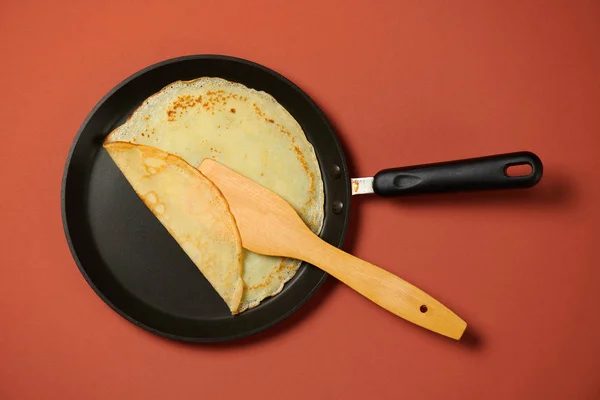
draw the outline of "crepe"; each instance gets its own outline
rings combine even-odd
[[[152,147],[119,142],[105,143],[105,148],[138,195],[174,238],[223,299],[233,314],[238,312],[243,291],[242,270],[242,249],[240,236],[233,216],[225,199],[217,187],[198,170],[180,158]]]
[[[190,81],[172,83],[156,94],[145,100],[126,122],[109,135],[105,142],[122,141],[150,145],[179,156],[195,168],[206,158],[212,158],[281,196],[291,204],[315,234],[320,232],[324,215],[323,205],[324,199],[323,184],[318,162],[314,150],[297,121],[270,95],[224,79],[205,77]],[[300,265],[299,261],[255,254],[244,250],[243,277],[245,287],[240,306],[240,311],[256,306],[265,298],[280,292],[287,281],[293,277]]]

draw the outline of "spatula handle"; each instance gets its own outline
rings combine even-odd
[[[383,269],[351,255],[327,243],[315,236],[314,242],[309,255],[304,254],[306,261],[318,267],[333,276],[375,303],[398,316],[429,330],[454,339],[459,340],[466,328],[466,322],[434,298],[416,287],[393,274]]]

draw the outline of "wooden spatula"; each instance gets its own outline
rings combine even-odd
[[[463,320],[442,304],[418,288],[387,271],[351,255],[323,241],[307,227],[290,204],[277,195],[247,178],[212,160],[206,159],[199,167],[200,171],[215,183],[224,195],[236,220],[241,236],[243,247],[260,254],[289,257],[305,261],[318,267],[349,286],[367,298],[396,315],[422,327],[454,339],[460,339],[467,326]]]

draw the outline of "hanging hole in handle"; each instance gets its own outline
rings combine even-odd
[[[428,311],[428,307],[425,305],[421,305],[420,308],[420,312],[422,313],[426,313]]]
[[[528,163],[522,163],[520,164],[515,164],[509,165],[505,168],[504,172],[506,176],[510,178],[521,177],[527,177],[533,174],[533,166]]]

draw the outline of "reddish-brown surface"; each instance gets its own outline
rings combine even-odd
[[[600,262],[598,157],[600,150],[600,3],[596,1],[383,1],[351,6],[345,1],[110,1],[71,2],[3,1],[0,7],[0,95],[2,196],[0,242],[0,399],[56,399],[273,398],[277,395],[287,399],[600,399]],[[60,185],[64,161],[76,131],[95,103],[119,81],[145,66],[167,58],[194,53],[224,53],[254,60],[281,72],[306,90],[333,120],[352,160],[355,176],[371,175],[380,168],[526,149],[538,152],[546,166],[541,185],[526,192],[433,197],[407,200],[356,199],[347,248],[357,255],[396,272],[445,302],[469,322],[477,338],[458,344],[415,327],[385,312],[331,279],[302,310],[275,328],[250,339],[228,345],[186,345],[164,340],[131,325],[106,306],[93,292],[76,269],[63,236],[60,212]]]

